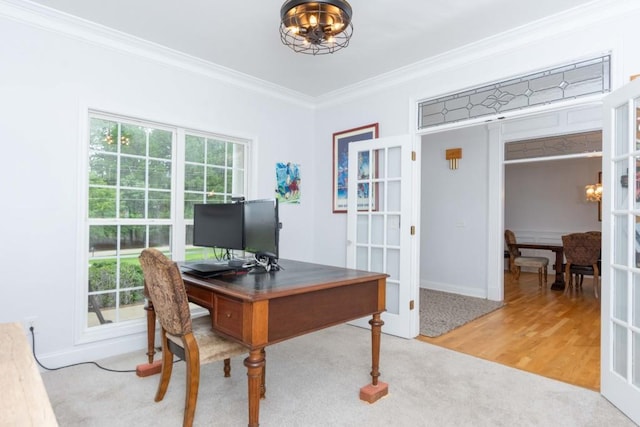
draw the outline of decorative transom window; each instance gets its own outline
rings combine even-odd
[[[602,153],[602,130],[552,136],[508,142],[505,146],[505,161],[539,158],[563,156],[586,153]]]
[[[154,246],[170,257],[182,260],[208,257],[207,250],[192,246],[193,204],[229,201],[233,195],[246,195],[246,169],[248,142],[149,122],[92,112],[89,116],[89,145],[87,213],[88,259],[86,322],[88,328],[104,324],[130,321],[144,317],[143,275],[138,260],[141,249]]]
[[[424,101],[418,102],[418,130],[430,127],[462,121],[542,105],[598,94],[610,92],[610,56],[608,55],[554,68],[467,90],[462,92]]]

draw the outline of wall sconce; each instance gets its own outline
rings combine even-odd
[[[458,162],[462,157],[462,149],[460,148],[454,148],[452,149],[447,149],[446,152],[446,158],[449,162],[449,168],[453,170],[457,169],[458,167]]]
[[[601,182],[602,172],[598,172],[598,182],[595,184],[590,184],[585,186],[585,192],[586,200],[590,202],[598,202],[598,221],[601,221],[601,203],[602,199],[603,187]]]
[[[602,184],[598,183],[599,184],[594,184],[586,185],[585,187],[586,197],[587,201],[597,202],[601,202],[602,198]]]

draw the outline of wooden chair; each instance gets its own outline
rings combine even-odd
[[[539,287],[543,287],[543,280],[546,289],[548,272],[548,258],[544,257],[526,256],[522,256],[516,245],[517,245],[515,234],[510,230],[505,230],[505,241],[510,254],[510,270],[516,281],[519,280],[521,269],[521,267],[532,267],[538,270]]]
[[[189,427],[193,424],[197,399],[201,364],[224,360],[224,373],[228,378],[230,370],[230,357],[249,352],[247,348],[215,333],[212,329],[211,316],[206,316],[192,320],[185,288],[178,266],[159,251],[153,248],[143,249],[139,258],[148,292],[161,327],[162,357],[162,364],[160,380],[155,398],[156,402],[162,400],[167,390],[172,372],[174,354],[186,362],[186,393],[183,426]]]
[[[593,275],[594,296],[599,299],[599,269],[598,262],[600,258],[601,248],[601,239],[600,235],[592,233],[573,233],[562,237],[564,253],[566,259],[565,272],[565,293],[569,293],[575,289],[576,291],[582,289],[582,280],[578,277],[573,281],[573,274],[582,275]]]

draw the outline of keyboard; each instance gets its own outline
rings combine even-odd
[[[233,268],[229,266],[228,262],[224,261],[226,262],[214,263],[199,262],[187,263],[183,265],[188,269],[194,271],[198,273],[210,273],[223,272],[233,270]]]

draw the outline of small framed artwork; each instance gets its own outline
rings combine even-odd
[[[378,138],[378,123],[375,123],[344,131],[333,133],[333,213],[346,213],[347,209],[348,193],[348,145],[352,142]],[[365,161],[370,164],[369,159]]]
[[[296,204],[300,204],[301,193],[300,182],[300,165],[292,162],[278,162],[276,165],[276,197],[280,203]]]

